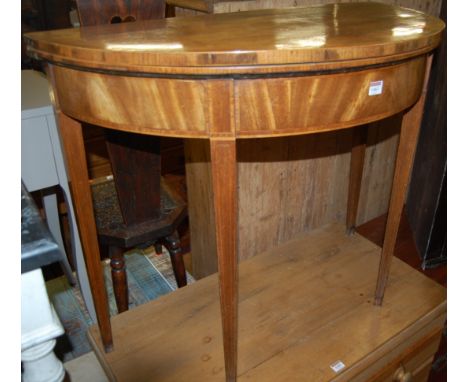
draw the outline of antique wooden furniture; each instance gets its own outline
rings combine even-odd
[[[178,287],[187,285],[185,270],[177,227],[187,214],[185,204],[171,193],[167,185],[162,185],[161,172],[160,141],[158,137],[148,137],[116,131],[107,131],[106,138],[107,149],[112,166],[113,179],[92,186],[93,201],[100,243],[108,247],[114,291],[118,311],[122,312],[128,309],[128,285],[126,276],[124,252],[133,247],[155,244],[158,251],[162,241],[168,249]],[[88,26],[132,22],[137,20],[160,19],[164,17],[165,5],[164,0],[152,1],[134,0],[125,2],[77,0],[77,7],[81,26]]]
[[[350,165],[353,140],[359,139],[362,129],[343,129],[323,134],[314,134],[303,136],[287,136],[274,139],[252,139],[240,141],[237,146],[238,174],[238,187],[244,191],[239,196],[238,206],[239,238],[239,254],[243,260],[290,240],[296,236],[335,221],[346,223],[346,210],[349,197],[347,173]],[[192,266],[192,274],[198,279],[217,272],[217,260],[215,242],[214,217],[208,142],[201,140],[185,140],[186,172],[187,187],[191,189],[188,206],[190,219]],[[396,117],[370,123],[367,136],[361,136],[363,143],[360,147],[363,158],[362,182],[355,183],[360,189],[355,222],[361,224],[387,212],[389,203],[400,123],[400,119]],[[210,13],[221,13],[260,9],[310,6],[331,2],[326,0],[207,0],[199,1],[169,0],[168,4],[174,7],[176,17]],[[439,16],[441,0],[398,0],[397,5],[423,11],[434,16]],[[395,0],[380,0],[390,4],[395,4]],[[304,210],[304,202],[311,207]],[[261,225],[255,224],[258,219],[262,221]]]
[[[240,362],[240,375],[261,372],[266,361],[310,341],[312,329],[296,332],[303,313],[309,318],[320,312],[330,322],[365,305],[370,317],[357,318],[378,356],[394,350],[386,346],[397,333],[418,331],[430,322],[435,325],[434,334],[440,331],[444,313],[444,290],[435,286],[430,299],[396,306],[392,314],[379,307],[382,303],[421,118],[429,54],[439,43],[444,24],[436,18],[406,9],[377,3],[328,5],[302,9],[267,10],[187,18],[150,21],[30,34],[26,36],[30,54],[48,61],[50,78],[54,87],[63,143],[70,159],[68,163],[90,273],[93,277],[96,301],[105,300],[91,200],[87,178],[80,121],[140,134],[209,139],[213,184],[225,372],[226,380],[236,381],[238,330],[237,177],[236,140],[317,133],[360,125],[401,113],[402,126],[384,245],[382,250],[373,305],[367,305],[379,259],[372,261],[370,245],[356,236],[346,237],[345,227],[320,230],[301,240],[293,240],[279,249],[247,261],[241,268],[241,307],[255,323],[250,333],[240,324],[240,340],[259,357],[253,357],[255,365]],[[204,380],[222,378],[222,365],[210,363],[186,370],[184,366],[193,355],[192,346],[201,350],[204,344],[216,344],[213,338],[219,327],[204,336],[217,301],[212,278],[194,284],[145,307],[126,313],[113,321],[120,330],[159,338],[168,336],[171,347],[152,359],[151,365],[131,356],[145,344],[141,336],[131,336],[130,343],[117,342],[114,355],[119,359],[132,358],[134,372],[153,370],[152,378],[171,380]],[[98,312],[100,337],[107,352],[113,347],[108,311],[101,308]],[[298,277],[304,287],[313,279],[320,278],[319,285],[301,301],[300,287],[288,290],[283,278]],[[153,327],[138,314],[149,310],[160,315],[162,323],[168,313],[179,312],[166,327]],[[357,362],[367,351],[359,351],[342,370],[335,364],[337,373],[356,376],[364,364]],[[292,355],[287,369],[298,374],[315,366],[314,354],[305,364]],[[358,280],[352,283],[345,268],[357,263],[350,260],[353,250],[370,267],[350,272]],[[409,316],[390,331],[383,330],[386,314],[399,319],[403,310],[408,310]],[[329,315],[322,302],[332,301],[335,294],[342,299]],[[396,292],[411,284],[398,276],[391,284]],[[182,323],[196,320],[204,326],[199,330],[187,331]],[[332,379],[327,365],[317,371],[317,379]],[[208,363],[215,353],[197,354],[197,359]],[[206,374],[206,378],[188,378],[191,372]],[[270,289],[273,299],[261,308]],[[397,346],[420,345],[407,343],[400,337]],[[278,366],[269,374],[280,379]],[[299,270],[305,271],[311,278],[298,275]],[[317,321],[305,321],[317,329]],[[418,341],[428,340],[426,332]],[[275,341],[276,335],[288,341]],[[283,262],[276,271],[274,265]],[[282,309],[272,309],[275,303]],[[328,353],[324,347],[318,353]]]

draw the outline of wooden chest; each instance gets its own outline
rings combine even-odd
[[[239,353],[238,381],[292,381],[406,381],[411,374],[414,381],[427,381],[433,357],[437,349],[446,318],[446,290],[442,287],[394,257],[384,302],[381,308],[372,304],[380,252],[380,248],[358,235],[346,236],[342,225],[330,225],[297,238],[240,264]],[[103,366],[111,379],[118,381],[224,381],[222,338],[217,275],[213,275],[152,302],[112,318],[114,338],[114,352],[103,353],[98,327],[91,327],[90,337]],[[341,363],[345,366],[335,372],[331,366]]]

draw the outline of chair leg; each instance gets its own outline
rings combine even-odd
[[[176,280],[177,284],[179,288],[187,285],[187,282],[185,268],[181,247],[180,239],[177,231],[174,231],[172,234],[165,237],[164,240],[170,254],[173,270]]]
[[[128,310],[128,292],[127,279],[124,255],[124,251],[121,247],[111,246],[109,248],[109,252],[111,271],[114,293],[116,301],[117,307],[119,313]]]
[[[62,259],[60,263],[61,268],[65,275],[70,285],[73,286],[76,284],[76,280],[66,254],[65,248],[63,242],[60,227],[59,214],[57,204],[57,198],[54,192],[47,193],[43,192],[42,194],[42,198],[48,227],[62,252]]]
[[[155,249],[156,254],[161,255],[163,253],[162,246],[160,243],[155,243],[154,247]]]

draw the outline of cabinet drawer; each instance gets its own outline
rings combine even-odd
[[[432,360],[438,349],[442,333],[446,319],[446,313],[442,313],[434,318],[427,316],[423,319],[406,328],[405,330],[371,353],[333,379],[334,382],[389,382],[393,381],[396,371],[402,366],[403,374],[408,372],[413,375],[413,380],[421,380],[424,371],[423,366],[425,367],[428,360]]]
[[[369,379],[369,381],[382,382],[402,382],[408,380],[412,382],[419,381],[426,381],[429,374],[432,362],[439,345],[441,336],[441,330],[433,332],[409,348],[398,357],[393,360],[383,369],[378,373]],[[409,377],[411,374],[411,379],[406,379],[403,377]]]

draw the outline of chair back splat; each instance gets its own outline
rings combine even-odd
[[[160,186],[161,164],[159,138],[133,134],[112,130],[106,130],[106,140],[107,150],[111,164],[120,208],[124,223],[128,225],[134,225],[160,216],[160,208],[161,190]],[[164,18],[165,14],[165,0],[77,0],[77,6],[81,25],[86,26]]]
[[[102,247],[108,247],[115,300],[119,312],[127,310],[129,301],[124,252],[132,247],[145,247],[154,243],[158,249],[161,241],[169,251],[175,278],[179,287],[185,286],[187,282],[177,227],[187,215],[186,203],[178,200],[161,178],[160,138],[158,137],[105,129],[106,146],[113,172],[113,180],[95,183],[92,188],[93,202],[99,241]],[[165,0],[76,0],[81,26],[89,26],[165,18]]]

